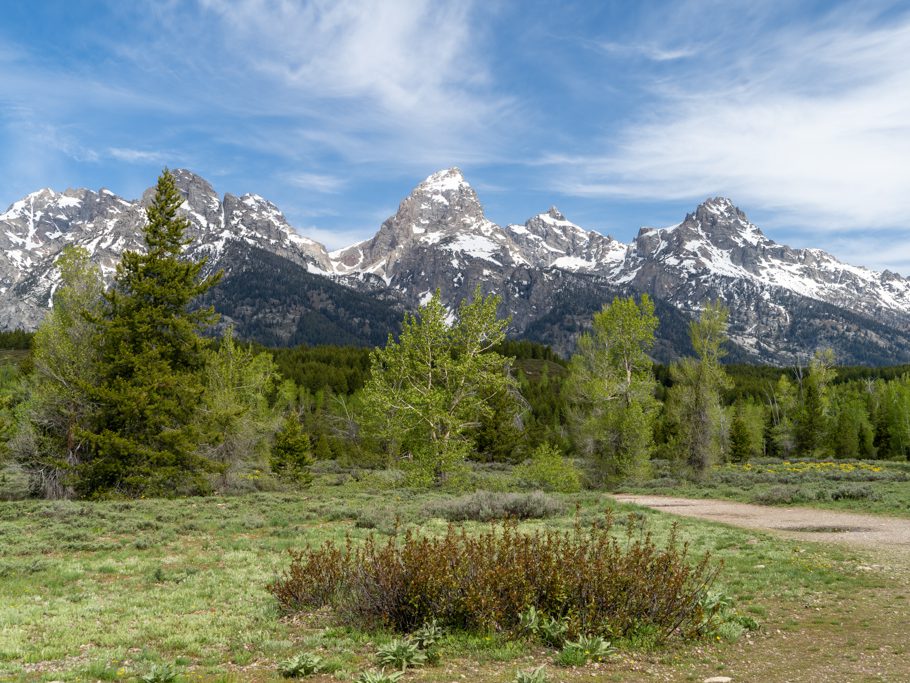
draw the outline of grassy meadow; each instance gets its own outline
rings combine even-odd
[[[284,618],[264,586],[288,565],[287,549],[375,534],[388,535],[418,524],[422,533],[441,534],[448,524],[429,511],[449,494],[398,489],[389,473],[322,473],[306,491],[259,493],[230,497],[89,502],[27,500],[0,503],[0,680],[22,681],[135,680],[161,664],[169,664],[183,681],[279,681],[278,663],[304,651],[323,655],[333,673],[311,680],[355,680],[357,673],[373,667],[376,646],[394,637],[390,634],[364,633],[338,626],[327,612]],[[635,672],[651,672],[661,680],[701,680],[713,671],[724,671],[728,662],[801,628],[807,605],[818,606],[812,628],[833,634],[845,624],[834,612],[864,591],[890,586],[888,576],[865,571],[871,560],[862,552],[793,542],[714,524],[687,520],[680,527],[681,538],[690,543],[693,557],[708,551],[723,566],[717,586],[733,599],[738,612],[756,618],[761,630],[693,644],[677,642],[658,648],[646,641],[617,643],[618,653],[605,662],[571,669],[555,665],[553,651],[530,643],[489,636],[447,635],[442,642],[440,663],[410,672],[403,680],[449,681],[454,680],[513,681],[516,671],[546,665],[552,680],[642,680]],[[674,520],[660,512],[617,506],[601,493],[555,495],[563,511],[547,519],[522,522],[522,528],[572,528],[577,514],[586,525],[600,518],[606,508],[614,508],[625,526],[643,524],[664,538]],[[479,483],[489,489],[506,487],[505,473],[486,472]],[[891,598],[907,599],[897,587]],[[468,521],[469,530],[484,525]]]

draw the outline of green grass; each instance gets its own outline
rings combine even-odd
[[[798,505],[820,508],[910,517],[910,463],[867,460],[828,460],[824,461],[763,459],[746,465],[732,464],[715,466],[699,479],[688,478],[679,474],[671,464],[664,461],[655,461],[652,477],[646,481],[623,484],[620,491],[630,493],[646,493],[697,498],[715,498],[762,504]]]
[[[363,514],[397,516],[402,526],[417,525],[427,533],[442,533],[447,523],[426,517],[426,506],[443,495],[394,489],[368,490],[377,480],[352,481],[337,487],[334,476],[324,475],[306,492],[169,500],[70,502],[19,501],[0,504],[0,680],[126,680],[164,662],[195,680],[275,680],[278,663],[305,650],[331,658],[343,677],[371,664],[376,644],[393,637],[389,634],[366,634],[333,625],[330,615],[324,613],[282,620],[264,585],[288,564],[287,549],[328,540],[341,542],[347,533],[356,538],[394,528],[380,524],[374,532],[357,524]],[[762,616],[770,603],[851,590],[869,579],[849,569],[860,562],[851,552],[806,546],[724,526],[686,520],[680,532],[695,554],[710,551],[724,566],[720,582],[742,612]],[[448,636],[439,648],[444,660],[461,658],[480,663],[525,661],[528,647],[494,637]],[[598,493],[564,496],[567,511],[577,508],[584,523],[596,521],[609,503]],[[639,509],[623,524],[647,523],[659,537],[668,533],[672,519],[660,513]],[[523,528],[571,528],[574,511],[559,517],[523,523]],[[538,664],[553,654],[541,653]]]
[[[27,350],[11,349],[0,349],[0,364],[11,363],[16,364],[28,357],[29,351]]]

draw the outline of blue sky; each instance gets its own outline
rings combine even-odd
[[[209,179],[220,193],[256,192],[275,202],[301,232],[336,248],[371,235],[417,182],[437,169],[459,165],[477,191],[492,221],[519,222],[555,203],[574,222],[628,241],[641,225],[672,225],[706,196],[728,195],[772,238],[792,245],[824,247],[849,262],[910,272],[910,2],[873,2],[485,2],[457,1],[269,2],[257,0],[67,2],[14,1],[4,3],[0,40],[0,204],[5,206],[38,187],[107,187],[127,197],[138,197],[164,166],[189,168]]]

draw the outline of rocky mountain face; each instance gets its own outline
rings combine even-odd
[[[208,257],[209,268],[225,270],[225,280],[209,298],[242,335],[273,344],[336,342],[375,344],[396,328],[403,310],[423,303],[437,290],[452,310],[477,287],[503,296],[502,313],[512,315],[512,334],[546,342],[567,354],[595,311],[615,296],[648,293],[655,299],[661,320],[655,356],[664,361],[688,351],[686,326],[707,301],[718,299],[730,308],[731,359],[786,364],[804,361],[818,346],[832,346],[842,363],[884,364],[910,361],[910,281],[895,274],[846,265],[819,249],[793,249],[770,240],[726,198],[708,199],[676,226],[642,229],[630,245],[575,225],[554,207],[519,224],[499,226],[487,219],[477,195],[457,168],[437,172],[418,185],[371,239],[329,254],[323,246],[296,233],[275,205],[256,195],[219,197],[205,180],[185,170],[175,172],[194,240],[191,255]],[[35,327],[46,309],[58,280],[52,263],[65,244],[85,245],[109,279],[123,249],[142,249],[140,231],[151,189],[138,201],[127,201],[106,190],[41,190],[13,204],[0,218],[0,328]]]
[[[14,203],[0,218],[0,329],[20,327],[31,329],[39,323],[48,307],[60,276],[53,263],[66,245],[85,247],[101,269],[106,282],[110,282],[123,250],[143,250],[141,230],[146,221],[145,208],[153,197],[154,188],[149,188],[140,200],[128,201],[105,189],[96,192],[84,189],[56,192],[49,189],[40,190]],[[298,234],[288,223],[278,208],[258,195],[248,194],[238,197],[228,194],[220,198],[208,182],[189,171],[177,170],[174,174],[177,185],[186,200],[181,209],[190,222],[189,235],[193,240],[188,253],[193,258],[206,257],[209,272],[224,267],[229,277],[234,261],[224,261],[225,253],[231,245],[263,249],[308,271],[325,274],[332,266],[324,246]]]

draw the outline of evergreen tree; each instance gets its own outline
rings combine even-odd
[[[317,460],[327,460],[333,458],[333,453],[329,441],[325,433],[320,433],[315,445],[314,455]]]
[[[802,404],[797,417],[795,433],[798,452],[804,457],[824,457],[830,455],[830,448],[827,448],[826,438],[829,432],[830,402],[830,384],[836,376],[834,365],[834,355],[832,349],[818,350],[810,362],[808,373],[802,387]]]
[[[609,478],[617,479],[645,475],[653,445],[653,421],[657,404],[654,396],[656,385],[651,362],[647,354],[654,342],[654,333],[658,325],[653,303],[647,295],[642,295],[640,305],[631,297],[624,299],[617,298],[594,316],[593,330],[579,339],[577,352],[571,360],[568,382],[569,399],[572,405],[573,438],[578,452],[598,458],[602,474]]]
[[[276,434],[270,457],[271,468],[279,477],[291,480],[301,485],[308,485],[312,480],[312,475],[309,470],[314,461],[309,438],[302,430],[298,415],[294,411],[289,411],[281,427]]]
[[[198,414],[204,393],[203,373],[206,357],[201,331],[216,319],[211,308],[193,308],[194,301],[216,283],[221,275],[202,277],[204,261],[194,262],[181,258],[187,244],[188,220],[177,213],[184,200],[167,169],[158,179],[155,197],[146,210],[148,222],[144,229],[145,253],[125,252],[118,266],[113,286],[106,294],[104,311],[94,319],[98,329],[95,340],[99,353],[97,381],[89,393],[96,408],[92,423],[79,434],[87,444],[87,456],[79,469],[79,491],[84,495],[171,495],[182,492],[200,492],[208,489],[207,473],[223,468],[197,451],[206,437]]]
[[[752,453],[752,449],[749,430],[744,413],[742,405],[737,405],[734,409],[734,414],[731,422],[730,437],[730,460],[736,463],[740,463],[748,461]]]

